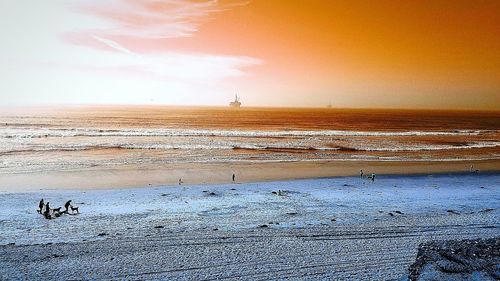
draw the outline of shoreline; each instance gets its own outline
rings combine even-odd
[[[231,183],[231,174],[236,173],[236,183],[246,183],[335,177],[359,176],[359,170],[363,169],[366,176],[374,172],[377,176],[390,175],[419,175],[426,174],[467,173],[471,165],[483,172],[500,172],[500,160],[468,160],[466,161],[413,161],[409,162],[393,161],[328,161],[306,162],[242,163],[214,163],[206,164],[194,163],[168,164],[157,167],[129,167],[98,169],[85,169],[79,170],[10,174],[0,174],[0,193],[36,192],[42,190],[82,190],[105,189],[144,188],[154,186],[178,185],[178,179],[182,179],[184,185],[215,184],[222,184]]]

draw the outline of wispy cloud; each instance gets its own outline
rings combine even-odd
[[[108,21],[109,25],[103,29],[92,31],[111,36],[120,36],[146,38],[174,38],[192,36],[198,29],[201,23],[210,17],[219,12],[239,6],[247,4],[247,1],[241,1],[223,2],[214,0],[206,1],[166,0],[111,0],[109,1],[93,1],[85,3],[79,10]]]
[[[99,42],[100,42],[108,46],[113,49],[129,54],[132,54],[132,52],[119,44],[116,42],[115,41],[99,37],[100,36],[93,35],[92,38],[93,38]]]
[[[219,104],[232,95],[233,84],[229,79],[249,75],[250,67],[263,63],[260,59],[242,55],[228,55],[205,51],[201,45],[196,52],[188,52],[181,49],[170,49],[168,40],[196,35],[202,24],[226,10],[246,3],[244,2],[149,0],[72,0],[8,0],[0,2],[0,30],[5,40],[0,45],[0,60],[4,66],[0,71],[2,79],[0,85],[0,103],[12,102],[133,103],[151,102],[181,104],[203,103],[208,104]],[[152,41],[161,45],[160,49],[151,50],[147,47]],[[137,49],[132,43],[145,47]]]
[[[248,3],[244,1],[221,2],[212,0],[208,1],[167,0],[113,0],[105,2],[97,1],[86,2],[80,6],[74,8],[74,10],[98,18],[101,22],[100,26],[66,33],[62,37],[71,44],[102,50],[117,52],[113,57],[122,56],[113,60],[113,64],[108,66],[101,66],[116,72],[122,67],[130,74],[130,69],[136,69],[137,73],[146,74],[153,78],[164,79],[174,79],[193,83],[204,82],[215,82],[225,78],[236,77],[245,75],[243,68],[262,63],[259,59],[245,56],[231,56],[200,52],[195,53],[169,50],[167,46],[159,52],[144,52],[138,53],[127,47],[129,40],[141,40],[145,41],[194,36],[202,23],[218,13]]]
[[[115,54],[114,56],[121,56],[112,65],[106,66],[101,66],[101,69],[108,69],[116,72],[120,72],[120,65],[129,75],[135,68],[135,72],[155,78],[160,79],[173,79],[190,83],[198,83],[217,82],[224,78],[243,76],[244,72],[240,68],[259,64],[260,60],[254,58],[241,56],[237,57],[197,53],[190,53],[168,52],[154,55],[148,54],[138,54],[131,51],[113,40],[101,38],[97,36],[92,36],[98,41],[119,52],[123,55]]]

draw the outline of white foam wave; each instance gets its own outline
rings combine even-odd
[[[274,144],[249,144],[218,142],[210,144],[175,144],[153,143],[140,144],[128,143],[82,144],[55,144],[43,146],[5,147],[0,147],[0,153],[4,154],[9,153],[37,152],[52,151],[77,151],[97,149],[114,149],[173,150],[244,150],[281,151],[286,152],[295,151],[299,152],[318,151],[328,152],[329,151],[344,151],[375,152],[380,151],[397,152],[420,151],[433,151],[446,150],[469,149],[491,148],[500,147],[500,142],[481,142],[467,143],[459,146],[445,145],[416,145],[382,146],[376,147],[370,146],[358,147],[331,147],[299,146],[291,144],[282,144],[278,145]]]
[[[461,145],[456,146],[450,145],[424,145],[426,146],[418,145],[410,146],[388,147],[379,147],[357,148],[353,148],[354,150],[363,151],[389,151],[393,152],[404,151],[430,151],[449,150],[464,149],[485,148],[489,148],[500,147],[500,142],[476,142],[474,143],[468,143]]]
[[[32,138],[55,137],[76,137],[80,136],[87,137],[101,137],[118,136],[125,137],[130,136],[145,137],[149,136],[154,137],[159,137],[163,136],[168,137],[183,136],[187,137],[204,136],[229,137],[307,137],[322,136],[326,137],[333,136],[470,136],[491,133],[499,133],[495,130],[463,130],[441,131],[360,131],[338,130],[307,130],[303,131],[299,130],[264,131],[260,130],[212,130],[190,129],[89,129],[81,128],[77,129],[51,128],[2,128],[0,131],[0,138]]]

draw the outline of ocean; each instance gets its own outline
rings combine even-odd
[[[383,161],[456,161],[500,159],[500,112],[457,111],[315,109],[253,108],[179,107],[141,106],[91,106],[83,107],[71,106],[67,107],[2,109],[0,116],[0,173],[15,173],[104,168],[132,167],[145,168],[166,164],[185,163],[219,163],[242,162],[247,163],[301,161],[351,161],[360,160]]]

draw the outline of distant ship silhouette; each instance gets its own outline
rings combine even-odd
[[[241,103],[239,98],[236,93],[235,98],[235,100],[229,103],[229,106],[235,108],[239,108],[241,107]]]

